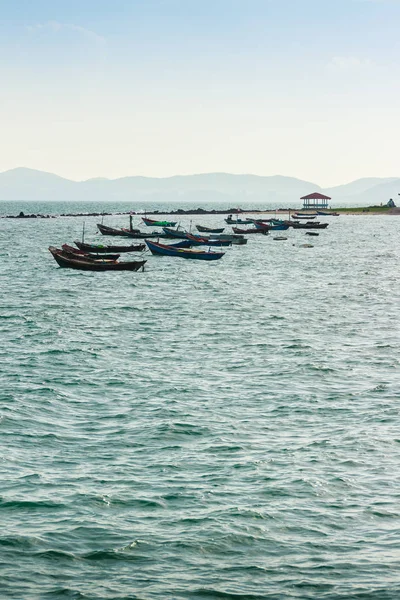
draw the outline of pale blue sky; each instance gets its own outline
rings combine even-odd
[[[117,177],[127,175],[163,176],[214,171],[293,175],[327,186],[366,176],[400,176],[397,154],[400,129],[399,38],[400,0],[55,0],[18,0],[13,3],[0,0],[0,125],[1,129],[0,170],[23,166],[51,171],[77,180],[96,176]]]

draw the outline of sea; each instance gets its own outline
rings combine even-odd
[[[276,240],[274,234],[248,236],[248,245],[228,247],[223,258],[212,263],[146,255],[145,272],[82,272],[59,268],[47,248],[80,239],[85,222],[85,240],[112,243],[121,239],[100,237],[96,227],[99,218],[0,219],[0,598],[18,600],[340,600],[398,600],[400,596],[400,216],[361,215],[319,218],[330,226],[311,237],[303,230],[276,232],[287,240]],[[146,209],[126,203],[0,203],[0,214],[120,211]],[[224,215],[180,217],[181,227],[223,226]],[[105,225],[128,226],[127,215],[105,216]],[[161,204],[151,209],[186,208]]]

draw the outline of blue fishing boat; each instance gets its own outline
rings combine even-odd
[[[191,250],[183,248],[172,247],[167,245],[148,240],[145,241],[150,251],[154,254],[190,259],[207,260],[216,260],[221,259],[225,252],[216,252],[197,250]]]
[[[175,237],[181,239],[186,239],[187,232],[184,230],[177,229],[173,229],[166,227],[162,228],[165,234],[170,237]]]
[[[272,225],[268,223],[261,221],[255,221],[254,224],[256,228],[266,231],[274,231],[287,230],[289,227],[289,225],[284,223],[276,225]]]
[[[168,247],[171,248],[191,248],[194,244],[189,240],[182,240],[180,241],[172,244],[168,244]]]

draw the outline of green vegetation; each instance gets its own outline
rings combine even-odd
[[[360,207],[355,207],[335,208],[334,210],[335,212],[346,213],[369,213],[367,212],[376,213],[385,213],[391,209],[386,205],[380,206],[382,205],[374,205],[376,206]]]

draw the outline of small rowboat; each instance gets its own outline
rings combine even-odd
[[[112,252],[124,253],[125,252],[139,252],[144,251],[146,247],[145,244],[139,244],[127,246],[110,245],[106,245],[90,244],[78,241],[75,241],[76,246],[81,250],[86,252],[106,254]]]
[[[297,222],[293,223],[293,229],[324,229],[328,227],[328,223],[311,222],[303,223],[295,223]]]
[[[144,239],[148,237],[160,237],[160,233],[158,232],[145,233],[140,231],[141,230],[124,228],[118,229],[109,227],[101,224],[97,224],[98,229],[102,235],[118,236],[127,237],[138,239]]]
[[[120,254],[97,254],[86,252],[74,247],[67,244],[62,244],[62,250],[66,253],[76,257],[80,257],[95,260],[110,260],[114,261],[119,260]]]
[[[295,219],[315,219],[317,215],[315,214],[308,214],[302,213],[304,214],[295,214],[291,216]]]
[[[171,244],[166,245],[170,248],[191,248],[194,244],[189,240],[181,240],[181,241]]]
[[[255,221],[254,223],[256,227],[257,228],[263,230],[270,231],[287,230],[289,227],[289,225],[284,223],[277,225],[271,225],[266,223],[262,221]]]
[[[150,219],[145,217],[142,217],[142,219],[143,223],[147,226],[171,227],[175,227],[177,223],[178,222],[163,221]]]
[[[101,224],[97,224],[98,230],[99,230],[101,234],[105,235],[116,236],[124,236],[129,237],[127,233],[121,229],[114,228]]]
[[[262,229],[258,228],[254,228],[244,229],[238,228],[233,226],[232,229],[233,230],[235,234],[258,234],[263,233]]]
[[[186,236],[188,232],[182,229],[171,229],[167,227],[163,227],[163,231],[166,236],[181,239],[186,239]]]
[[[214,239],[211,237],[203,237],[187,233],[185,238],[193,243],[193,245],[198,245],[219,246],[217,247],[226,246],[231,246],[233,241],[229,240]]]
[[[228,216],[225,220],[226,223],[231,225],[246,224],[247,224],[253,221],[250,219],[241,219],[237,217],[236,218],[235,220],[232,216],[233,215],[228,215]]]
[[[100,271],[110,271],[108,270],[119,271],[126,270],[133,271],[137,271],[141,268],[144,269],[145,260],[139,261],[120,262],[114,261],[88,260],[84,258],[72,257],[61,250],[50,245],[49,250],[60,267],[65,268],[70,268],[79,270]]]
[[[225,228],[218,228],[214,229],[199,225],[196,225],[197,230],[202,233],[208,233],[219,234],[223,233],[224,229]]]
[[[221,259],[225,252],[214,252],[208,251],[192,250],[181,248],[172,247],[167,245],[154,242],[150,240],[146,240],[146,243],[150,251],[154,254],[183,258],[187,259],[210,260],[216,260]]]

